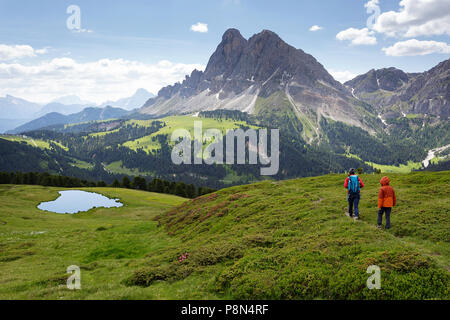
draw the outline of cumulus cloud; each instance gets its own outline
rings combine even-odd
[[[198,22],[190,27],[191,31],[197,32],[204,33],[208,32],[208,26],[207,24]]]
[[[336,80],[342,83],[344,83],[355,78],[357,76],[356,74],[352,72],[347,70],[341,71],[330,69],[329,72]]]
[[[313,32],[321,30],[324,28],[317,25],[314,25],[308,30]]]
[[[386,55],[391,56],[410,56],[425,55],[435,53],[450,54],[450,47],[447,43],[443,42],[431,41],[420,41],[416,39],[412,39],[405,41],[397,42],[392,46],[382,49]]]
[[[411,37],[450,34],[450,0],[401,0],[399,3],[399,10],[385,12],[380,15],[373,27],[375,31],[394,37],[394,36]]]
[[[81,63],[67,57],[62,57],[32,65],[26,65],[18,63],[0,63],[0,95],[8,94],[39,102],[45,102],[61,96],[74,94],[83,99],[100,103],[107,100],[115,100],[133,94],[137,88],[144,88],[155,93],[162,87],[184,79],[185,75],[189,74],[195,69],[204,70],[204,66],[199,64],[187,64],[175,63],[165,60],[155,64],[147,64],[140,62],[121,59],[103,59],[92,62]]]
[[[28,45],[10,45],[0,44],[0,61],[4,61],[18,59],[28,57],[34,57],[38,54],[43,54],[47,53],[47,48],[40,49],[36,50],[32,47]]]
[[[354,28],[350,28],[339,32],[336,36],[336,38],[341,41],[351,41],[352,46],[353,45],[373,45],[377,44],[377,40],[375,36],[374,37],[375,32],[372,31],[367,28],[359,29]]]

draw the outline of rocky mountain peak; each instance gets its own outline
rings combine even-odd
[[[303,117],[307,114],[318,114],[322,116],[354,123],[363,126],[352,106],[349,102],[352,98],[351,94],[341,83],[337,82],[313,56],[284,42],[275,32],[264,30],[252,36],[247,41],[237,29],[228,29],[223,35],[221,41],[212,55],[204,72],[195,71],[182,82],[161,89],[157,97],[149,100],[141,110],[142,113],[155,114],[172,114],[194,112],[201,110],[226,109],[233,109],[251,113],[258,109],[258,104],[265,99],[276,99],[273,97],[285,97],[284,104],[290,106],[298,117]],[[312,118],[311,123],[319,120]],[[317,125],[311,129],[317,131]]]
[[[224,34],[221,42],[218,46],[216,50],[211,57],[205,70],[204,75],[206,79],[211,79],[219,75],[228,76],[232,73],[233,69],[239,60],[247,44],[247,40],[243,37],[237,29],[228,29]]]
[[[359,76],[345,83],[346,86],[353,88],[356,94],[366,92],[370,93],[378,90],[393,91],[397,90],[409,81],[410,77],[406,73],[401,70],[397,69],[393,67],[376,70],[372,69],[365,74]]]

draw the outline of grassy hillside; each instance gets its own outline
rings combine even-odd
[[[34,186],[0,185],[0,299],[83,299],[144,298],[151,299],[160,298],[151,290],[140,289],[125,286],[122,282],[136,268],[135,264],[150,253],[180,242],[160,230],[152,219],[155,215],[185,201],[185,199],[173,196],[132,190],[107,188],[81,189],[101,193],[112,198],[120,198],[125,207],[107,209],[101,208],[74,215],[65,215],[42,212],[35,207],[41,202],[56,199],[59,191],[65,189]],[[74,292],[66,289],[65,284],[67,279],[66,268],[73,264],[81,267],[82,290]]]
[[[191,254],[183,265],[169,264],[160,267],[156,260],[151,260],[131,279],[136,283],[149,285],[158,272],[171,272],[175,275],[201,272],[205,273],[216,272],[208,279],[209,290],[236,298],[300,299],[305,298],[362,299],[370,298],[393,299],[428,298],[449,298],[450,239],[449,235],[450,217],[448,210],[450,202],[447,193],[450,183],[450,172],[425,174],[419,173],[404,175],[392,174],[391,178],[398,194],[399,204],[392,217],[392,229],[388,231],[376,229],[376,207],[380,175],[368,175],[362,177],[366,184],[362,197],[360,221],[355,222],[344,215],[346,204],[343,184],[344,176],[335,175],[278,182],[265,182],[249,186],[234,187],[193,201],[160,217],[158,221],[167,226],[169,232],[185,240],[183,250]],[[366,267],[374,264],[380,266],[382,271],[382,290],[371,291],[366,288]]]
[[[202,128],[203,132],[209,129],[217,129],[226,134],[226,131],[230,129],[237,129],[247,124],[243,121],[225,120],[220,120],[209,118],[202,118],[190,116],[169,116],[158,120],[165,123],[167,125],[151,135],[146,136],[142,138],[126,142],[122,145],[133,150],[140,148],[147,152],[153,152],[160,149],[160,144],[156,138],[159,135],[167,135],[170,142],[170,136],[175,130],[182,129],[188,130],[190,133],[193,140],[194,136],[194,123],[199,120],[202,124]],[[139,126],[146,126],[151,124],[154,120],[129,120],[127,123]]]
[[[48,149],[48,150],[52,149],[52,147],[49,143],[53,143],[59,147],[67,151],[69,149],[58,142],[49,140],[50,141],[46,141],[39,139],[34,139],[29,137],[16,135],[0,135],[0,139],[8,140],[8,141],[21,143],[25,143],[30,146],[42,149]]]
[[[392,215],[392,230],[376,230],[376,204],[380,175],[362,175],[367,187],[362,190],[361,221],[356,222],[343,215],[346,204],[343,174],[276,182],[266,182],[230,188],[192,200],[130,190],[98,189],[92,190],[119,199],[126,205],[121,208],[93,210],[73,216],[45,213],[36,209],[37,203],[57,198],[58,189],[33,186],[0,186],[0,298],[53,299],[231,299],[235,298],[304,299],[312,298],[339,299],[382,299],[449,298],[450,269],[449,204],[450,171],[438,173],[390,174],[392,184],[397,191],[399,204]],[[73,264],[81,266],[82,290],[70,291],[65,288],[66,267]],[[373,263],[381,267],[381,290],[368,290],[366,268]],[[188,258],[179,263],[178,258],[186,253]]]

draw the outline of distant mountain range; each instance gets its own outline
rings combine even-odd
[[[0,133],[9,131],[12,132],[17,132],[16,128],[25,124],[24,128],[28,128],[28,122],[32,122],[33,129],[37,129],[38,124],[45,126],[55,124],[56,119],[65,119],[66,122],[68,117],[61,117],[78,113],[90,107],[104,108],[108,106],[128,110],[132,110],[143,106],[146,101],[155,95],[143,89],[138,89],[135,94],[129,97],[120,99],[116,101],[108,101],[97,106],[93,103],[85,101],[74,95],[64,96],[54,100],[49,103],[44,105],[32,102],[9,95],[3,98],[0,97]],[[48,117],[43,116],[48,115]]]
[[[38,112],[42,109],[42,105],[9,95],[6,95],[6,97],[0,97],[0,119],[30,119],[30,115],[32,115]]]
[[[146,90],[141,88],[136,91],[135,94],[130,97],[120,99],[116,101],[108,101],[104,103],[103,103],[98,107],[104,107],[108,106],[117,107],[127,110],[131,110],[139,108],[143,106],[147,100],[153,97],[154,97],[154,95]]]
[[[64,115],[56,112],[49,113],[37,119],[31,121],[7,132],[10,134],[16,134],[48,127],[56,125],[62,125],[78,123],[91,121],[104,120],[123,117],[129,113],[129,111],[122,109],[108,106],[103,108],[92,107],[86,108],[80,112],[68,115]]]
[[[32,119],[37,119],[35,118],[41,117],[47,114],[55,112],[59,113],[63,115],[67,115],[75,113],[77,113],[88,107],[90,107],[93,105],[75,104],[65,104],[57,102],[52,102],[43,106],[38,112],[33,115]]]

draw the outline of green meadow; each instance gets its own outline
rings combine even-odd
[[[422,163],[418,162],[416,162],[408,161],[407,165],[401,164],[399,166],[389,165],[382,165],[371,162],[364,162],[367,164],[371,166],[376,169],[380,169],[382,173],[408,173],[412,171],[412,170],[416,170],[422,168]]]
[[[52,149],[52,148],[49,142],[51,142],[57,145],[61,148],[65,150],[69,149],[58,142],[52,140],[46,141],[39,139],[34,139],[29,137],[16,135],[0,135],[1,140],[2,139],[7,140],[12,142],[25,143],[33,147],[39,148],[42,149]]]
[[[140,148],[149,153],[160,149],[160,143],[157,141],[156,136],[161,135],[165,135],[169,137],[169,141],[171,135],[175,130],[182,129],[189,131],[192,138],[194,138],[194,124],[197,120],[202,123],[202,128],[203,132],[209,129],[218,129],[225,135],[227,130],[240,128],[242,126],[249,126],[245,121],[226,120],[224,119],[203,118],[190,116],[171,116],[157,120],[163,122],[167,125],[151,135],[124,143],[123,146],[127,147],[133,150],[136,150]],[[126,123],[141,126],[150,126],[153,120],[130,120]]]
[[[73,215],[63,215],[40,211],[36,207],[40,202],[56,199],[60,188],[34,186],[0,185],[0,299],[450,299],[450,223],[448,190],[450,186],[450,172],[431,173],[389,174],[398,198],[398,206],[393,209],[391,230],[376,229],[377,201],[380,175],[361,175],[364,184],[360,206],[361,220],[355,221],[346,217],[346,191],[343,187],[345,175],[331,175],[283,181],[267,181],[229,188],[192,200],[167,195],[124,189],[102,188],[85,189],[120,199],[124,207],[108,209],[100,208]],[[367,269],[371,264],[381,267],[381,290],[370,290],[366,287]],[[77,264],[81,269],[81,290],[68,290],[66,267]],[[184,253],[186,258],[178,261]]]

